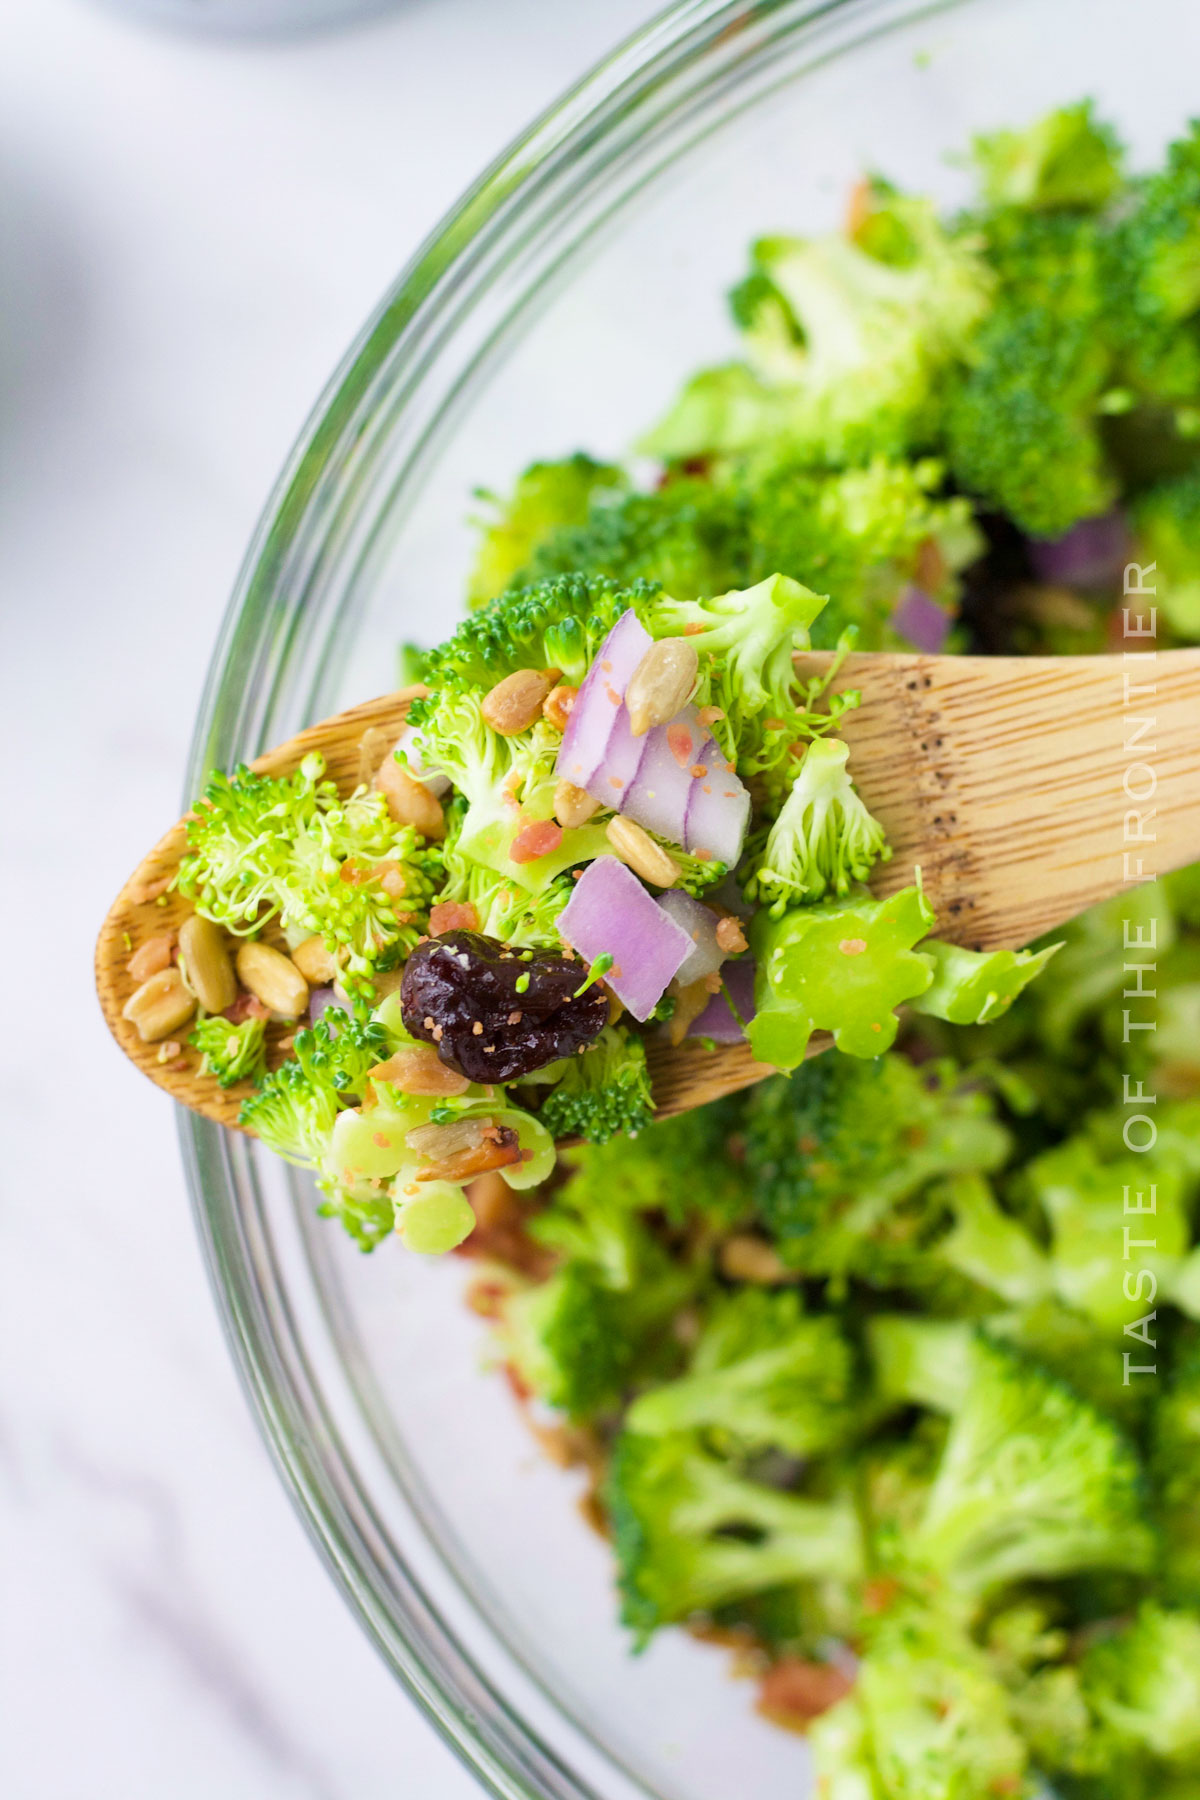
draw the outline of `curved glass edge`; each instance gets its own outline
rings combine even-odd
[[[354,542],[353,526],[373,457],[514,245],[524,249],[560,202],[564,177],[594,182],[623,159],[652,162],[596,216],[608,217],[697,137],[867,33],[951,9],[962,0],[683,0],[624,43],[500,157],[426,241],[377,309],[321,396],[266,506],[225,615],[206,679],[186,775],[185,807],[210,768],[247,758],[316,717],[338,671],[320,652],[353,615],[356,583],[371,559],[372,541]],[[394,1614],[383,1611],[371,1579],[373,1522],[363,1514],[364,1495],[337,1492],[320,1451],[337,1449],[337,1432],[294,1325],[278,1270],[249,1143],[184,1111],[179,1120],[182,1151],[205,1260],[227,1339],[272,1453],[306,1528],[373,1642],[441,1734],[492,1793],[506,1800],[595,1800],[595,1796],[502,1700],[442,1620],[401,1556],[392,1557]],[[527,290],[492,322],[466,372],[414,431],[391,487],[398,493],[436,430],[444,430],[511,331]],[[350,559],[353,580],[339,590],[332,573]],[[579,231],[548,266],[562,266],[579,243]],[[720,120],[701,118],[714,105],[726,107]],[[790,57],[773,61],[786,38]]]

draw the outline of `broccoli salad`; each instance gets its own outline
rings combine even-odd
[[[1200,1788],[1200,868],[1159,876],[1026,951],[986,954],[939,941],[919,877],[880,898],[866,884],[890,848],[851,782],[841,724],[859,697],[837,681],[848,648],[1048,654],[1121,650],[1128,565],[1156,573],[1154,648],[1200,641],[1200,123],[1148,174],[1130,175],[1117,135],[1084,103],[974,143],[975,200],[954,217],[874,176],[857,185],[835,233],[760,239],[731,298],[736,357],[695,374],[625,467],[580,454],[531,466],[482,521],[465,622],[439,648],[406,652],[414,693],[398,743],[363,742],[362,782],[347,798],[312,755],[291,775],[215,774],[193,813],[177,886],[195,909],[174,948],[138,950],[147,982],[173,980],[189,1043],[214,1081],[244,1085],[241,1118],[270,1148],[315,1171],[324,1207],[368,1251],[396,1232],[410,1250],[473,1258],[469,1297],[522,1404],[562,1456],[587,1470],[634,1648],[674,1623],[735,1645],[766,1715],[808,1733],[821,1800],[1196,1799]],[[743,1043],[778,1075],[683,1117],[655,1119],[647,1049]],[[284,1060],[266,1070],[270,1021],[288,1021]],[[822,674],[797,677],[796,653],[818,649]]]

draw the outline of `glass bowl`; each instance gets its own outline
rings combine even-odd
[[[443,637],[458,611],[471,549],[472,488],[505,488],[527,461],[576,449],[618,455],[662,407],[683,375],[732,344],[722,302],[753,234],[831,226],[859,172],[876,168],[953,203],[967,179],[945,156],[980,129],[1017,122],[1087,93],[1120,125],[1137,159],[1150,159],[1195,103],[1197,12],[1188,0],[982,0],[957,5],[905,0],[685,0],[611,56],[483,177],[403,273],[333,380],[269,503],[216,649],[196,731],[187,798],[211,765],[228,766],[341,706],[394,686],[397,644]],[[200,1229],[232,1347],[285,1481],[344,1594],[391,1665],[490,1790],[516,1800],[721,1800],[809,1793],[805,1744],[758,1719],[749,1685],[730,1680],[726,1656],[676,1632],[634,1660],[615,1620],[608,1550],[577,1516],[580,1481],[543,1460],[499,1377],[482,1372],[485,1327],[461,1305],[462,1261],[426,1262],[390,1245],[367,1259],[315,1212],[311,1184],[243,1139],[185,1114],[180,1128]]]

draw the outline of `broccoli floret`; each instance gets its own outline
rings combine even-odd
[[[850,749],[842,739],[815,739],[808,747],[782,809],[770,829],[762,856],[753,867],[745,889],[748,899],[761,901],[775,918],[803,898],[817,900],[829,893],[845,896],[853,884],[863,882],[876,862],[891,859],[883,827],[874,819],[855,790],[846,766]]]
[[[1131,1624],[1113,1636],[1091,1645],[1084,1658],[1080,1670],[1083,1695],[1091,1708],[1116,1738],[1143,1747],[1164,1762],[1186,1766],[1200,1775],[1200,1617],[1146,1601]]]
[[[952,1619],[907,1607],[882,1623],[861,1663],[854,1693],[822,1721],[812,1736],[819,1792],[837,1796],[846,1790],[833,1785],[853,1745],[850,1764],[873,1772],[877,1785],[857,1792],[885,1800],[994,1800],[997,1795],[1025,1796],[1031,1792],[1026,1780],[1028,1750],[1014,1724],[1010,1699],[988,1664],[987,1657]]]
[[[1099,424],[1113,373],[1107,332],[1109,303],[1101,226],[1087,213],[1009,209],[994,214],[987,222],[988,256],[998,278],[995,300],[968,347],[965,372],[953,380],[947,401],[945,454],[954,477],[986,509],[1006,513],[1021,530],[1033,536],[1057,537],[1081,519],[1105,512],[1116,498],[1116,484],[1107,462]]]
[[[961,1174],[946,1182],[937,1192],[944,1197],[954,1221],[951,1231],[936,1243],[936,1256],[980,1287],[992,1290],[1012,1306],[1027,1307],[1046,1299],[1053,1288],[1053,1272],[1048,1258],[1020,1221],[1001,1207],[989,1183],[979,1174]]]
[[[617,1136],[606,1143],[564,1152],[560,1161],[569,1172],[568,1181],[556,1197],[555,1210],[567,1209],[580,1219],[635,1212],[660,1212],[675,1226],[698,1218],[724,1229],[740,1220],[748,1208],[743,1171],[735,1156],[742,1113],[740,1097],[730,1097],[674,1117],[653,1120],[636,1138]],[[697,1181],[697,1170],[704,1170],[703,1181]]]
[[[655,595],[654,585],[637,581],[624,588],[606,575],[568,574],[507,592],[464,620],[450,639],[429,653],[426,682],[437,691],[434,703],[424,702],[420,712],[409,713],[413,721],[437,711],[446,693],[474,687],[486,691],[517,668],[560,668],[565,681],[578,686],[610,628],[630,606],[642,614]]]
[[[521,578],[531,581],[578,571],[606,575],[626,586],[639,579],[653,581],[679,599],[694,599],[703,594],[721,593],[756,579],[747,572],[751,554],[748,498],[734,486],[708,479],[679,476],[650,493],[633,492],[618,501],[597,500],[579,525],[554,531],[535,547]],[[788,565],[772,562],[770,568]]]
[[[667,461],[745,450],[764,441],[781,441],[810,462],[841,466],[930,444],[937,419],[939,379],[987,305],[990,282],[974,236],[948,233],[930,204],[879,189],[876,211],[890,213],[891,227],[863,240],[878,247],[886,237],[890,260],[839,234],[809,241],[783,237],[760,240],[753,248],[750,275],[731,296],[735,322],[741,327],[747,362],[704,372],[689,383],[665,420],[644,440],[640,448]],[[899,261],[892,246],[904,245]]]
[[[180,863],[177,886],[199,912],[240,937],[254,934],[276,916],[285,928],[321,935],[327,949],[342,962],[342,982],[368,990],[374,969],[393,965],[413,948],[427,920],[427,909],[442,867],[438,848],[424,845],[413,829],[393,821],[383,795],[360,790],[343,802],[333,781],[323,779],[324,759],[314,751],[290,776],[263,776],[240,765],[232,777],[215,772],[187,822],[188,849]]]
[[[511,1292],[503,1303],[499,1344],[519,1380],[549,1405],[583,1422],[618,1401],[637,1357],[639,1344],[628,1328],[626,1297],[606,1284],[598,1269],[574,1261],[550,1276],[547,1281]]]
[[[973,1348],[970,1385],[953,1419],[925,1514],[911,1544],[913,1555],[957,1588],[980,1595],[1007,1581],[1051,1578],[1079,1570],[1147,1571],[1155,1558],[1154,1536],[1145,1522],[1141,1472],[1136,1455],[1117,1427],[1058,1381],[994,1342],[979,1338]]]
[[[1156,1398],[1152,1422],[1150,1463],[1163,1542],[1162,1583],[1167,1594],[1200,1609],[1200,1508],[1196,1507],[1200,1486],[1200,1334],[1190,1327],[1174,1357],[1170,1375],[1163,1391]]]
[[[389,1041],[385,1028],[374,1020],[352,1019],[339,1009],[329,1008],[312,1028],[297,1033],[290,1058],[265,1077],[259,1088],[242,1103],[238,1122],[286,1159],[309,1167],[320,1163],[339,1112],[361,1098],[370,1069],[388,1055]]]
[[[232,1024],[219,1014],[201,1019],[187,1041],[202,1054],[201,1072],[215,1077],[221,1087],[226,1088],[242,1080],[259,1081],[265,1069],[265,1019],[249,1017],[238,1024]]]
[[[1200,469],[1150,488],[1135,501],[1131,515],[1138,546],[1138,556],[1143,565],[1157,564],[1155,604],[1173,631],[1186,640],[1200,640]]]
[[[555,1138],[579,1136],[593,1143],[605,1143],[617,1133],[638,1134],[650,1121],[654,1108],[642,1039],[617,1026],[608,1026],[584,1055],[570,1058],[562,1078],[548,1095],[539,1112],[543,1123]]]
[[[747,1287],[717,1301],[696,1344],[687,1374],[638,1398],[626,1419],[633,1432],[656,1436],[695,1429],[718,1433],[723,1444],[749,1451],[773,1446],[796,1455],[811,1455],[842,1442],[853,1425],[849,1409],[854,1380],[854,1356],[836,1321],[828,1316],[806,1317],[795,1290],[773,1292]]]
[[[1187,134],[1170,146],[1163,169],[1135,186],[1136,202],[1116,224],[1110,242],[1113,320],[1121,374],[1139,397],[1172,405],[1185,435],[1194,437],[1200,421],[1195,409],[1200,396],[1200,157],[1200,121],[1193,121]]]
[[[951,1415],[961,1406],[969,1385],[971,1355],[975,1333],[973,1325],[966,1319],[947,1320],[912,1314],[877,1314],[868,1321],[867,1339],[875,1376],[875,1389],[885,1405],[914,1405]]]
[[[447,775],[460,795],[450,807],[443,857],[447,875],[446,897],[471,897],[483,878],[472,872],[482,866],[516,888],[541,896],[565,870],[610,849],[603,827],[592,824],[563,831],[556,846],[530,861],[514,861],[511,854],[519,833],[530,823],[552,819],[556,781],[555,763],[562,736],[544,719],[519,735],[505,736],[492,729],[483,714],[484,689],[468,687],[444,689],[410,707],[409,717],[420,726],[422,761]],[[554,892],[564,905],[568,891],[560,887]],[[547,923],[544,906],[538,910],[540,922]],[[524,942],[514,928],[508,937]]]
[[[857,1575],[862,1567],[861,1535],[853,1503],[847,1498],[816,1502],[748,1479],[735,1466],[710,1452],[691,1434],[649,1437],[624,1430],[616,1440],[604,1492],[618,1566],[623,1619],[643,1645],[658,1626],[790,1580]]]
[[[1049,113],[1024,130],[1002,130],[975,138],[972,147],[984,197],[993,207],[1016,206],[1043,209],[1066,207],[1101,210],[1122,184],[1122,149],[1113,128],[1095,118],[1091,101],[1087,100]]]
[[[962,1025],[986,1024],[1002,1016],[1031,981],[1037,978],[1062,946],[1059,942],[1037,950],[980,952],[931,938],[921,952],[934,963],[934,983],[912,1002],[915,1011]]]
[[[582,524],[596,498],[615,499],[622,495],[628,483],[621,470],[578,453],[560,462],[535,462],[522,473],[508,502],[481,491],[478,498],[491,502],[496,515],[489,521],[481,521],[481,539],[468,585],[468,604],[474,609],[507,592],[528,563],[533,551],[549,534]],[[562,571],[569,573],[588,565],[573,562]]]
[[[446,842],[447,882],[438,897],[439,901],[468,903],[474,907],[479,931],[485,936],[524,947],[561,949],[561,938],[556,923],[575,886],[568,872],[551,879],[539,892],[531,892],[513,877],[509,877],[457,853],[465,808],[452,802],[450,832]]]
[[[788,1081],[771,1082],[755,1090],[746,1107],[746,1164],[756,1205],[784,1260],[805,1271],[843,1282],[852,1275],[879,1286],[923,1280],[930,1270],[925,1248],[943,1214],[919,1203],[919,1195],[934,1176],[994,1169],[1007,1155],[1009,1136],[993,1117],[988,1095],[959,1087],[955,1066],[947,1061],[917,1068],[898,1053],[867,1062],[828,1054],[803,1064]]]

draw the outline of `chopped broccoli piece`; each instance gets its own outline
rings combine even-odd
[[[1187,134],[1169,147],[1164,168],[1134,186],[1134,202],[1113,228],[1109,252],[1113,323],[1121,376],[1139,397],[1175,408],[1177,424],[1185,436],[1194,437],[1199,423],[1195,408],[1200,392],[1200,123],[1193,120]]]
[[[1080,1669],[1083,1694],[1089,1705],[1116,1738],[1142,1746],[1164,1762],[1185,1765],[1200,1775],[1200,1619],[1195,1614],[1167,1608],[1147,1600],[1132,1623],[1114,1635],[1090,1645]]]
[[[616,1440],[604,1493],[611,1521],[622,1597],[622,1618],[643,1645],[658,1626],[789,1580],[857,1575],[862,1567],[861,1535],[854,1507],[848,1497],[818,1502],[757,1483],[706,1449],[694,1435],[640,1436],[626,1429]]]
[[[221,1087],[226,1088],[241,1080],[249,1079],[258,1082],[265,1070],[265,1019],[248,1017],[239,1024],[232,1024],[219,1014],[202,1018],[187,1041],[202,1054],[201,1072],[215,1077]]]
[[[605,1143],[618,1132],[637,1134],[650,1122],[654,1108],[642,1039],[617,1026],[608,1026],[584,1055],[570,1058],[561,1079],[553,1088],[540,1108],[541,1121],[555,1138],[579,1136],[593,1143]]]
[[[614,500],[622,495],[628,483],[620,469],[578,453],[560,462],[535,462],[522,473],[507,504],[482,491],[478,498],[492,502],[496,516],[482,524],[481,539],[468,585],[468,604],[474,609],[507,592],[530,560],[531,553],[550,533],[583,524],[595,499]],[[569,574],[585,564],[571,564]]]
[[[611,849],[603,828],[592,823],[564,831],[556,847],[530,861],[517,862],[510,857],[517,835],[527,824],[552,818],[556,783],[555,762],[562,737],[543,719],[520,735],[504,736],[492,729],[481,710],[485,691],[475,687],[450,687],[412,705],[409,717],[420,726],[422,759],[448,776],[462,798],[452,804],[443,852],[449,897],[472,897],[486,879],[474,871],[488,868],[510,886],[541,896],[563,871]],[[568,890],[554,889],[553,917],[565,906]],[[532,909],[542,929],[549,923],[544,909]],[[502,911],[504,894],[497,888],[492,903]],[[508,934],[513,941],[523,941],[518,923]],[[531,908],[518,905],[518,915],[527,916]]]
[[[254,934],[276,916],[285,928],[321,935],[327,949],[343,963],[342,982],[368,990],[374,969],[389,967],[411,950],[427,921],[428,904],[441,873],[440,851],[391,818],[384,795],[360,790],[343,802],[333,781],[323,779],[324,759],[314,751],[290,776],[264,776],[240,766],[231,777],[215,772],[187,822],[188,851],[181,860],[177,884],[199,912],[240,937]]]
[[[1003,1015],[1029,983],[1035,979],[1062,946],[1058,942],[1037,950],[978,952],[931,938],[922,951],[934,964],[934,983],[911,1002],[915,1010],[960,1025],[985,1024]]]
[[[995,1342],[980,1339],[974,1344],[969,1388],[953,1418],[926,1512],[911,1547],[916,1557],[957,1587],[978,1595],[1010,1581],[1051,1578],[1079,1570],[1148,1571],[1157,1553],[1153,1535],[1145,1522],[1141,1474],[1136,1455],[1115,1425],[1059,1382]]]
[[[1156,1400],[1152,1421],[1150,1462],[1163,1544],[1162,1584],[1169,1595],[1200,1609],[1200,1508],[1196,1507],[1200,1484],[1200,1334],[1190,1327],[1174,1355],[1168,1381]]]
[[[735,487],[707,479],[680,476],[649,493],[633,492],[618,501],[597,498],[584,520],[573,526],[553,531],[534,548],[522,578],[534,580],[581,571],[590,575],[605,574],[627,587],[638,579],[656,582],[667,592],[685,601],[749,584],[769,572],[766,567],[750,575],[750,507],[746,497]],[[786,565],[772,561],[769,569]]]
[[[734,1154],[741,1117],[741,1100],[734,1096],[665,1120],[656,1118],[635,1138],[620,1135],[605,1143],[565,1152],[560,1160],[569,1173],[567,1182],[555,1197],[555,1209],[566,1208],[582,1219],[609,1213],[659,1212],[677,1226],[699,1217],[721,1228],[737,1222],[747,1211],[744,1174]],[[703,1182],[697,1182],[696,1170],[704,1170]]]
[[[819,899],[831,892],[844,897],[854,883],[863,883],[876,861],[891,859],[885,833],[858,796],[846,767],[850,748],[842,739],[816,739],[809,745],[781,811],[769,830],[764,851],[744,887],[748,899],[762,901],[774,919],[803,898]]]
[[[564,1412],[575,1421],[585,1421],[617,1402],[629,1378],[640,1345],[628,1329],[626,1297],[605,1283],[597,1269],[581,1262],[571,1262],[543,1282],[511,1293],[503,1303],[500,1345],[520,1381],[551,1406]]]
[[[748,363],[703,372],[688,384],[673,409],[639,447],[668,461],[744,450],[764,441],[780,441],[810,462],[842,466],[929,445],[935,431],[941,375],[987,306],[990,282],[974,236],[948,233],[928,203],[880,190],[878,211],[891,214],[890,241],[904,240],[903,258],[887,260],[839,233],[811,241],[784,237],[761,239],[753,248],[750,276],[731,296],[735,321],[741,329]],[[878,246],[884,235],[878,225],[866,243]]]
[[[971,339],[964,373],[953,380],[947,401],[945,454],[955,479],[987,509],[1006,513],[1021,530],[1036,537],[1058,537],[1081,519],[1107,511],[1117,494],[1099,428],[1112,368],[1107,336],[1109,306],[1101,227],[1086,213],[1011,209],[997,212],[987,222],[989,258],[997,274],[996,298]]]
[[[1090,100],[1050,112],[1023,130],[1002,130],[975,138],[972,149],[985,199],[994,207],[1015,206],[1043,209],[1063,207],[1102,209],[1120,187],[1122,179],[1122,150],[1113,128],[1095,118]]]
[[[1200,640],[1200,469],[1151,487],[1136,499],[1132,511],[1132,522],[1138,544],[1138,556],[1143,565],[1157,564],[1155,604],[1173,631],[1185,639]]]
[[[340,1109],[354,1105],[363,1092],[370,1069],[389,1054],[388,1034],[380,1023],[350,1018],[337,1008],[328,1008],[314,1027],[297,1033],[291,1056],[277,1069],[266,1076],[257,1090],[242,1103],[238,1121],[284,1158],[308,1167],[321,1162]]]
[[[867,1338],[875,1373],[876,1392],[888,1405],[914,1405],[949,1414],[959,1410],[969,1387],[971,1352],[975,1329],[967,1319],[946,1320],[907,1314],[877,1314],[868,1321]]]
[[[641,615],[656,593],[653,584],[635,581],[625,588],[605,575],[566,574],[505,593],[463,621],[450,639],[429,653],[425,680],[437,691],[436,704],[426,702],[409,714],[412,721],[438,712],[447,692],[475,688],[487,691],[505,676],[523,668],[559,668],[565,681],[578,686],[610,628],[631,605]],[[436,754],[429,761],[440,767]]]
[[[925,991],[934,979],[930,961],[913,949],[933,924],[934,913],[915,885],[878,901],[865,894],[791,909],[778,918],[760,909],[751,926],[751,945],[757,961],[756,1014],[747,1031],[756,1058],[788,1071],[803,1061],[814,1030],[830,1030],[838,1049],[848,1055],[872,1059],[891,1047],[899,1028],[895,1008]]]
[[[990,1668],[986,1655],[952,1619],[907,1607],[882,1621],[863,1659],[853,1695],[839,1705],[860,1723],[859,1758],[876,1772],[880,1800],[994,1800],[997,1795],[1021,1796],[1031,1792],[1026,1782],[1028,1750],[1014,1723],[1010,1698]],[[819,1791],[837,1795],[838,1788],[822,1786],[826,1757],[837,1752],[839,1735],[845,1745],[850,1729],[827,1724],[814,1738]]]
[[[750,1286],[717,1301],[705,1324],[686,1374],[639,1397],[626,1417],[634,1433],[656,1436],[695,1429],[717,1434],[725,1445],[747,1451],[773,1446],[796,1455],[810,1455],[841,1443],[852,1428],[850,1408],[854,1379],[854,1356],[836,1321],[829,1317],[805,1317],[795,1290],[763,1291]]]
[[[828,1054],[804,1064],[788,1081],[770,1082],[755,1090],[746,1106],[746,1162],[755,1203],[784,1260],[806,1272],[843,1281],[852,1275],[879,1287],[923,1279],[929,1271],[925,1251],[935,1228],[921,1194],[933,1177],[994,1169],[1006,1159],[1009,1135],[994,1119],[989,1095],[960,1087],[954,1065],[946,1061],[916,1067],[898,1053],[865,1062]]]
[[[1000,1206],[988,1182],[980,1174],[959,1174],[941,1188],[955,1220],[951,1231],[937,1242],[935,1255],[979,1286],[993,1290],[1011,1305],[1023,1307],[1037,1304],[1053,1290],[1053,1270],[1047,1257],[1022,1224]]]

